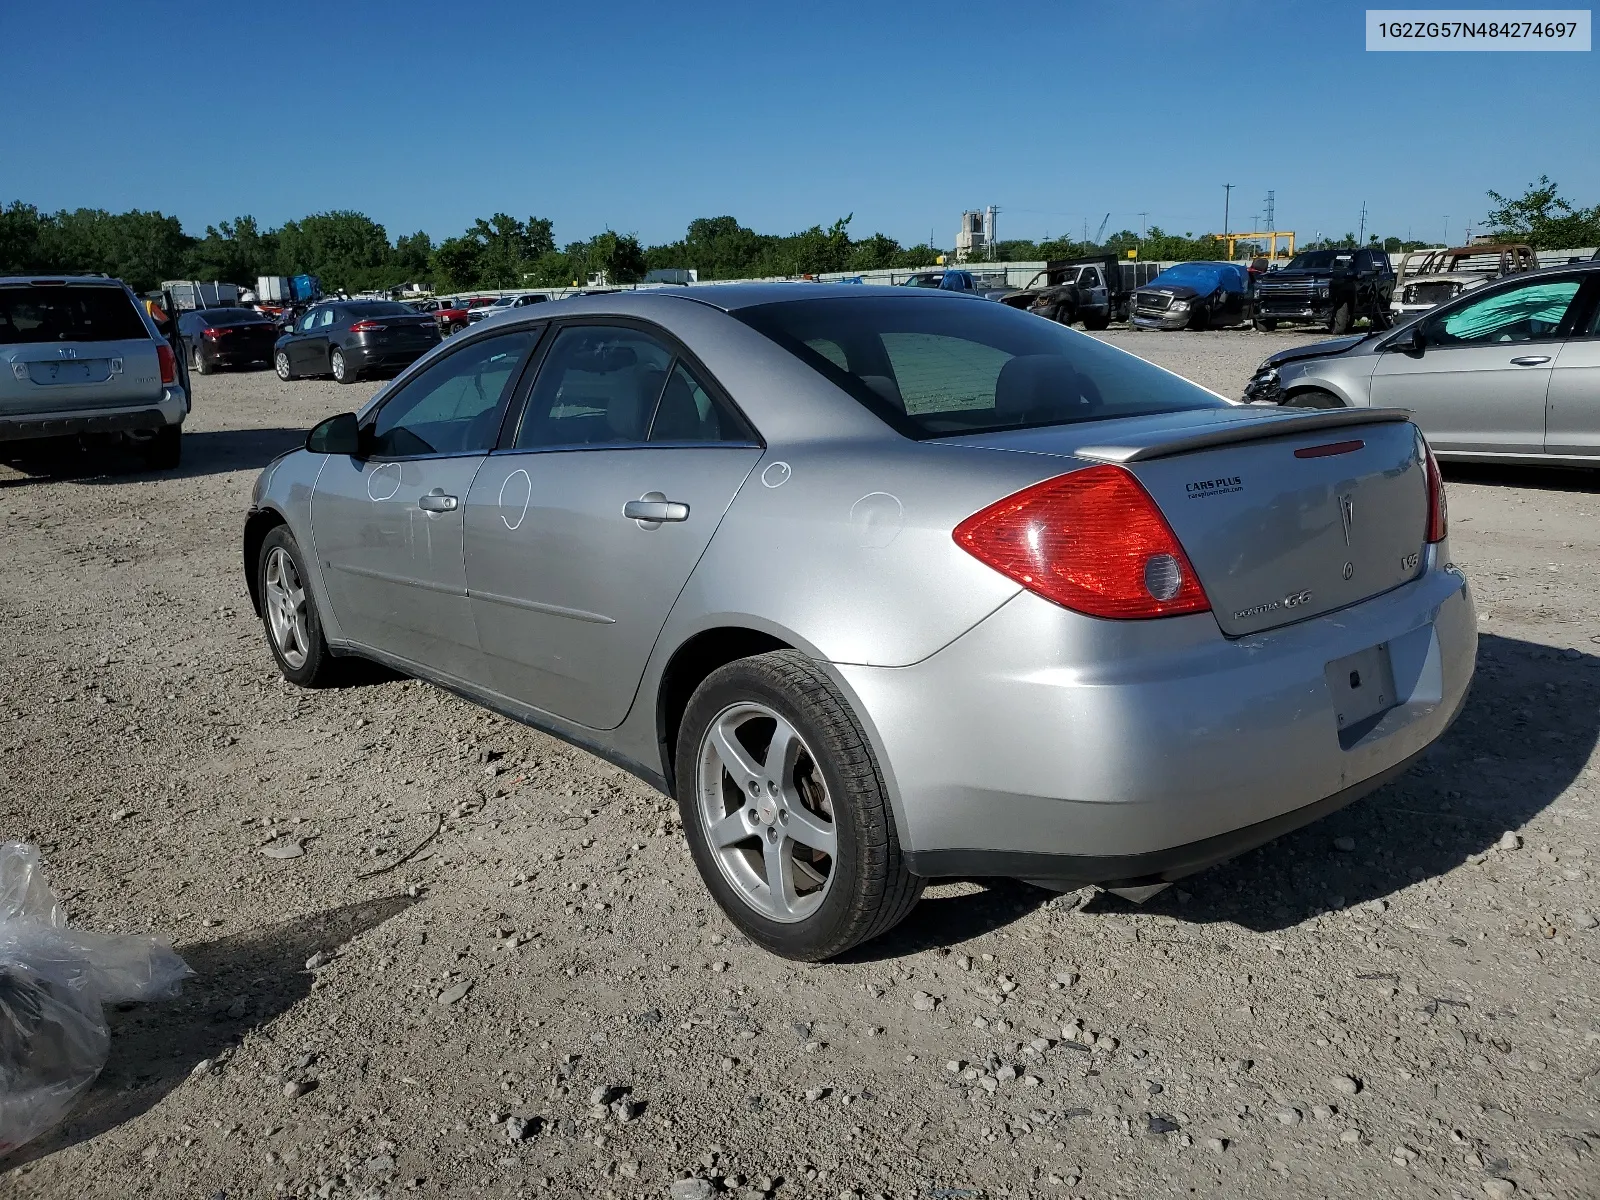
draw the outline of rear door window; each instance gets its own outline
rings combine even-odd
[[[148,339],[150,335],[131,299],[121,288],[106,286],[63,285],[29,285],[0,287],[0,344],[77,343]]]
[[[634,444],[644,442],[675,356],[656,338],[627,327],[573,326],[561,329],[539,371],[514,442],[515,449],[567,446]]]

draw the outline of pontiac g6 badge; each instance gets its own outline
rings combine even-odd
[[[1234,611],[1233,620],[1244,620],[1259,616],[1276,610],[1303,607],[1312,601],[1312,593],[1309,589],[1290,593],[1279,600],[1263,603],[1246,609]]]

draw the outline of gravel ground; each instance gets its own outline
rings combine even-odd
[[[0,577],[0,831],[39,842],[77,925],[170,933],[197,974],[178,1001],[114,1012],[112,1057],[96,1087],[62,1127],[0,1166],[0,1194],[31,1197],[484,1196],[753,1197],[1596,1196],[1600,1188],[1600,1045],[1595,748],[1600,712],[1597,481],[1580,474],[1450,470],[1453,551],[1474,580],[1485,636],[1468,711],[1423,764],[1367,800],[1136,907],[1104,894],[1053,895],[1005,880],[937,885],[903,927],[842,963],[794,966],[749,946],[705,898],[668,801],[613,767],[427,686],[380,676],[341,691],[303,692],[280,682],[246,601],[236,547],[249,485],[266,458],[369,390],[255,374],[201,378],[181,473],[152,477],[104,455],[33,471],[0,466],[5,571]],[[1235,397],[1258,360],[1289,336],[1110,333],[1107,339]],[[265,857],[267,842],[304,847],[299,858]]]

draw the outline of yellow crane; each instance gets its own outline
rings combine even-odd
[[[1260,239],[1268,239],[1270,247],[1268,257],[1275,259],[1280,257],[1278,250],[1278,240],[1282,238],[1287,240],[1287,250],[1281,257],[1292,258],[1295,252],[1296,235],[1294,231],[1257,231],[1220,234],[1214,233],[1207,236],[1227,243],[1227,260],[1232,261],[1235,256],[1235,246],[1238,241],[1246,241]]]

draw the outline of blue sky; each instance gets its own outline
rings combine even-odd
[[[1232,227],[1252,227],[1268,188],[1277,191],[1277,224],[1308,237],[1354,231],[1365,201],[1369,231],[1436,239],[1484,216],[1487,188],[1511,193],[1546,172],[1583,205],[1600,203],[1600,68],[1593,54],[1367,54],[1361,5],[1147,0],[1136,3],[720,3],[288,2],[157,5],[64,2],[8,5],[0,21],[10,103],[0,107],[0,203],[19,197],[42,207],[156,208],[179,216],[189,231],[246,212],[269,226],[316,210],[358,208],[397,234],[422,229],[439,239],[494,211],[551,216],[561,243],[612,227],[654,243],[679,237],[690,218],[728,213],[760,231],[785,233],[854,212],[851,232],[951,245],[962,208],[999,204],[1003,238],[1093,232],[1108,211],[1112,230],[1148,223],[1176,232],[1220,229],[1224,182],[1234,182]],[[183,111],[169,132],[160,121],[162,87],[167,83]]]

